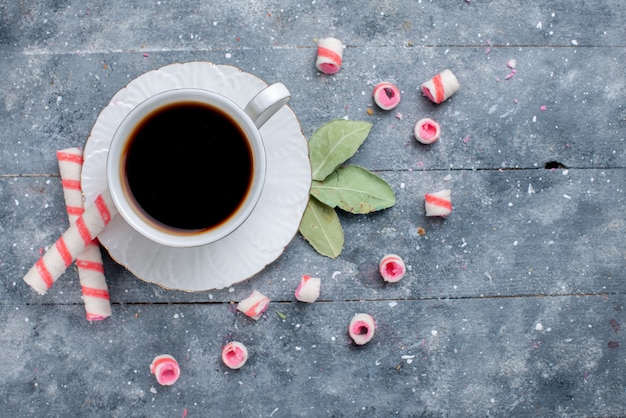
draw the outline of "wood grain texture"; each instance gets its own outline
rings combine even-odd
[[[0,297],[0,348],[6,365],[0,381],[0,408],[6,416],[297,417],[626,416],[624,347],[626,275],[624,192],[626,181],[626,31],[626,6],[619,0],[566,2],[471,0],[357,2],[353,1],[109,1],[104,3],[56,0],[11,2],[0,0]],[[346,236],[342,254],[335,260],[320,256],[297,234],[277,260],[255,276],[228,289],[195,293],[166,290],[138,279],[102,251],[114,315],[103,322],[86,322],[76,268],[70,268],[44,297],[23,284],[22,276],[68,226],[55,151],[84,144],[99,113],[115,93],[138,75],[171,63],[201,60],[236,66],[269,82],[282,81],[293,94],[289,103],[308,138],[324,123],[341,117],[373,123],[371,133],[349,162],[370,169],[391,185],[398,201],[394,207],[369,215],[338,214]],[[334,35],[346,45],[342,70],[331,77],[315,70],[316,39]],[[462,88],[447,101],[435,106],[419,92],[419,85],[447,67],[455,73]],[[348,340],[347,325],[355,312],[371,313],[378,325],[373,341],[358,349]],[[181,364],[181,379],[172,387],[160,387],[148,370],[153,357],[169,353]],[[220,361],[221,346],[234,338],[245,343],[251,353],[247,364],[238,371],[227,370]],[[425,217],[423,195],[451,188],[453,211],[447,219]],[[234,306],[256,289],[271,297],[270,307],[258,322],[237,313]],[[371,96],[374,86],[384,80],[399,86],[403,100],[392,112],[378,110]],[[388,252],[402,256],[408,273],[398,284],[385,283],[377,272],[379,260]],[[297,303],[293,294],[303,273],[322,278],[321,296],[315,304]],[[427,116],[441,123],[441,140],[427,147],[412,137],[414,123]],[[510,59],[516,60],[515,75],[508,66]]]

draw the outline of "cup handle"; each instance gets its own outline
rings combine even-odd
[[[280,83],[273,83],[262,90],[255,96],[254,96],[246,106],[244,110],[253,121],[257,128],[261,128],[279,109],[287,103],[290,98],[290,93],[284,84]]]

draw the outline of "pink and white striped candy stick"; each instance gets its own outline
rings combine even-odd
[[[422,92],[426,96],[433,102],[437,104],[441,103],[446,100],[459,90],[460,85],[454,74],[448,69],[446,69],[421,85]]]
[[[319,40],[318,44],[316,64],[316,68],[323,73],[332,75],[336,73],[340,70],[342,63],[342,59],[344,47],[343,42],[335,38],[330,37]]]
[[[452,210],[451,197],[451,189],[446,189],[433,193],[429,193],[425,194],[425,202],[426,216],[432,217],[433,216],[446,217],[450,214]]]
[[[80,254],[84,251],[117,213],[111,197],[109,191],[105,190],[96,198],[94,203],[86,208],[82,215],[78,217],[55,243],[35,264],[24,277],[24,281],[40,294],[45,294],[58,278],[76,258]]]
[[[92,240],[82,253],[77,256],[76,260],[81,288],[85,305],[86,317],[88,321],[102,320],[112,315],[109,292],[104,274],[104,270],[100,248],[96,240]],[[69,148],[56,153],[59,166],[68,217],[70,222],[75,221],[84,211],[84,206],[80,179],[83,161],[82,152],[79,148]]]
[[[237,309],[253,319],[258,320],[269,306],[270,300],[268,297],[256,290],[252,290],[254,291],[246,298],[240,301],[237,306]]]

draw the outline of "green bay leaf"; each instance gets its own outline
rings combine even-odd
[[[321,202],[331,207],[337,207],[354,214],[365,214],[391,207],[396,203],[395,193],[385,180],[364,168],[354,165],[349,165],[337,169],[323,181],[312,181],[311,194]]]
[[[320,254],[334,259],[339,256],[342,250],[344,242],[344,236],[342,227],[335,209],[328,206],[320,202],[311,196],[308,202],[299,228],[300,232],[316,251]]]
[[[355,153],[367,137],[372,127],[372,123],[361,121],[355,121],[339,119],[327,123],[320,127],[311,137],[309,141],[309,151],[312,169],[312,176],[313,180],[322,181]]]

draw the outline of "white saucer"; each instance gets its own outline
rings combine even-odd
[[[116,216],[98,237],[113,259],[124,266],[140,279],[171,289],[198,291],[224,288],[253,276],[280,256],[297,231],[309,197],[311,182],[311,173],[307,143],[296,116],[286,105],[261,128],[267,155],[266,183],[261,197],[254,211],[244,224],[232,234],[215,243],[200,247],[186,248],[171,248],[154,243],[133,230],[120,216]],[[84,148],[84,165],[82,171],[82,184],[86,205],[91,204],[100,193],[106,189],[106,162],[109,144],[118,125],[133,107],[154,94],[173,88],[203,88],[225,95],[242,107],[267,84],[258,78],[231,66],[217,65],[207,62],[190,62],[169,65],[142,75],[131,82],[117,93],[99,115]],[[206,193],[211,193],[208,185]]]

